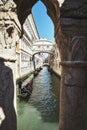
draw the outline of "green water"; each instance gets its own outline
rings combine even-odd
[[[44,67],[42,71],[39,74],[34,80],[33,85],[33,91],[31,96],[28,102],[24,101],[22,101],[18,100],[18,130],[58,130],[58,126],[59,110],[59,104],[58,100],[59,94],[58,96],[59,90],[59,80],[56,76],[52,75],[48,71],[46,67]]]

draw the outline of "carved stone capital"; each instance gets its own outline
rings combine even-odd
[[[72,35],[83,36],[81,35],[86,36],[87,36],[87,19],[80,19],[66,18],[60,18],[61,29],[62,33],[63,33],[68,36],[74,36]]]

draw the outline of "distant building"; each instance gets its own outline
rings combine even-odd
[[[18,59],[17,66],[17,77],[19,77],[25,75],[30,72],[34,70],[34,68],[32,58],[33,52],[32,48],[33,44],[33,41],[40,39],[39,36],[36,26],[35,21],[34,23],[34,19],[32,13],[31,13],[26,20],[23,26],[23,29],[24,33],[22,38],[19,44],[19,48],[18,46],[16,50],[17,54],[17,61]],[[36,66],[37,67],[39,67],[41,65],[42,59],[41,54],[40,56],[39,54],[35,56]]]
[[[61,60],[59,50],[57,47],[57,43],[56,45],[55,43],[53,49],[52,47],[53,55],[49,55],[48,60],[50,67],[57,75],[61,76],[61,66],[59,64]]]

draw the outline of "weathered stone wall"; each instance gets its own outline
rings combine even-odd
[[[60,108],[60,130],[86,130],[87,128],[87,85],[87,44],[86,46],[87,40],[87,19],[86,21],[87,15],[87,2],[86,0],[80,1],[82,0],[77,1],[73,0],[65,0],[64,4],[63,5],[60,10],[60,18],[62,33],[64,34],[65,38],[65,40],[61,40],[64,42],[65,46],[64,48],[65,50],[64,56],[62,58],[62,63],[61,61],[62,69],[62,80],[61,89]]]
[[[16,119],[16,115],[13,102],[14,98],[14,82],[12,69],[6,65],[4,63],[0,62],[0,108],[2,108],[3,112],[3,114],[1,110],[0,112],[0,121],[2,120],[2,116],[4,113],[5,117],[5,118],[0,127],[0,130],[6,130],[4,129],[10,130],[14,130],[18,129],[16,127],[17,124]],[[2,60],[1,57],[0,60]]]
[[[0,111],[0,122],[1,120],[2,124],[1,123],[0,130],[16,130],[16,115],[15,111],[16,105],[16,89],[15,85],[16,73],[15,74],[16,70],[16,43],[18,40],[21,34],[21,27],[16,14],[16,6],[13,0],[9,0],[5,1],[0,1],[0,109],[1,107],[3,111],[4,112]],[[5,116],[5,120],[2,122],[2,117],[3,113]]]

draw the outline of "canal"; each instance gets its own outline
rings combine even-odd
[[[47,70],[47,67],[43,67],[43,68],[40,72],[37,77],[34,78],[33,85],[33,91],[31,96],[29,100],[30,101],[22,101],[18,100],[17,111],[18,109],[18,130],[58,130],[58,126],[59,110],[59,83],[60,79],[53,74],[49,74],[51,73]]]

